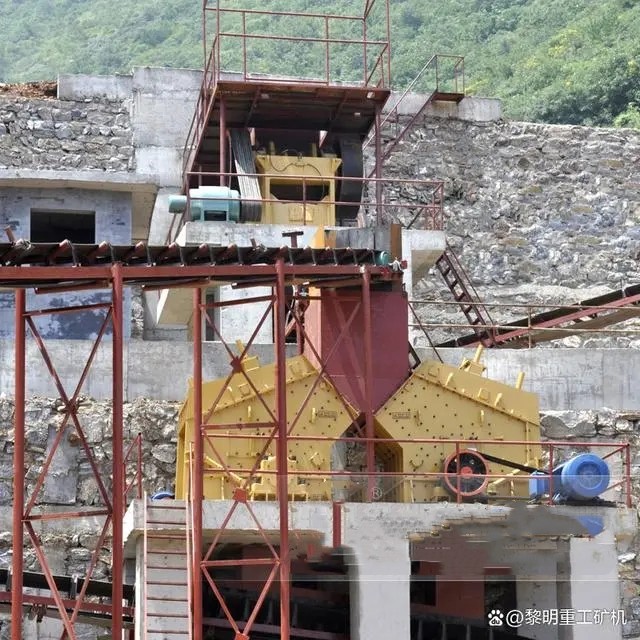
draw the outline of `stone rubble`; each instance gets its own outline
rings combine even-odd
[[[32,99],[13,96],[0,96],[0,169],[65,170],[133,171],[135,167],[130,112],[130,100],[121,101],[96,98],[81,101]]]
[[[384,177],[444,181],[445,230],[450,244],[462,262],[483,302],[523,306],[489,309],[496,323],[529,315],[528,305],[552,305],[569,304],[638,282],[638,262],[640,254],[640,131],[629,129],[607,129],[501,121],[480,123],[426,116],[416,123],[386,162]],[[610,335],[588,334],[555,341],[549,346],[628,346],[640,349],[640,325],[634,319],[623,326],[635,328],[635,333]],[[439,274],[431,275],[417,283],[414,299],[451,300],[451,295]],[[467,323],[457,306],[427,306],[421,308],[425,321]],[[402,190],[390,188],[385,195],[388,202],[403,201],[420,196],[418,187],[402,186]],[[436,343],[452,333],[434,329],[431,336]],[[395,210],[404,225],[409,221],[409,212],[403,217]],[[470,332],[464,327],[453,332],[459,336]],[[532,307],[531,313],[544,310]]]

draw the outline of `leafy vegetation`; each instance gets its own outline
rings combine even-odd
[[[531,121],[640,127],[640,0],[479,0],[391,0],[393,86],[406,87],[432,53],[464,54],[468,93],[502,98],[507,116]],[[61,73],[103,73],[128,72],[135,64],[198,68],[202,66],[201,0],[0,0],[0,22],[3,36],[0,40],[0,83],[50,79]],[[268,72],[275,69],[324,73],[323,44],[253,41],[251,70]],[[222,0],[225,7],[346,13],[361,14],[363,0]],[[249,32],[279,32],[294,36],[324,37],[324,21],[278,21],[276,26],[263,16],[248,16],[245,25]],[[362,64],[360,47],[336,46],[330,59],[332,71],[347,79]],[[383,19],[370,20],[369,37],[382,37]],[[331,21],[331,37],[346,35],[347,23]],[[228,54],[233,67],[243,65],[238,46]],[[238,15],[231,25],[242,31],[242,21]]]

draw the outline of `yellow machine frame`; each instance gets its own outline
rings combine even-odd
[[[537,395],[521,390],[523,375],[519,374],[515,387],[484,378],[479,349],[474,360],[465,360],[460,367],[430,361],[422,363],[375,415],[376,436],[387,440],[376,444],[376,458],[385,470],[399,475],[381,483],[380,499],[385,501],[428,502],[446,497],[440,477],[432,476],[402,476],[408,473],[442,473],[445,459],[457,450],[452,440],[491,440],[489,444],[464,443],[459,449],[469,449],[526,465],[539,467],[541,455],[539,418]],[[265,406],[274,411],[274,364],[260,366],[256,358],[247,358],[241,363],[252,384],[242,373],[234,374],[224,390],[215,409],[208,415],[225,382],[221,379],[203,383],[203,413],[209,424],[229,426],[216,431],[215,446],[204,439],[204,496],[208,499],[228,499],[248,477],[257,461],[258,469],[250,478],[249,498],[255,500],[276,499],[275,443],[262,450],[272,429],[264,426],[271,421]],[[294,426],[289,444],[289,495],[292,500],[332,500],[351,494],[359,482],[329,475],[333,469],[334,442],[327,440],[295,440],[295,436],[340,439],[358,414],[324,377],[318,384]],[[290,425],[320,374],[303,355],[287,359],[287,413]],[[179,416],[176,498],[185,498],[187,473],[193,442],[193,390],[192,385]],[[506,465],[491,463],[489,474],[504,476],[489,480],[486,497],[528,497],[528,477]],[[426,438],[442,441],[436,444],[411,441]],[[518,440],[521,444],[503,445],[505,440]],[[224,471],[225,466],[235,470],[232,475]],[[245,427],[255,423],[255,430]]]
[[[260,178],[260,188],[264,198],[268,200],[263,205],[261,222],[267,224],[286,224],[295,223],[304,225],[335,226],[335,175],[342,162],[339,158],[329,157],[285,156],[281,155],[257,154],[255,160],[258,173],[263,174]],[[273,187],[284,185],[295,188],[300,202],[281,202],[273,193]],[[315,201],[310,197],[312,188],[320,186],[327,193],[319,200]]]

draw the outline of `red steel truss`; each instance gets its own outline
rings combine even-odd
[[[195,414],[203,417],[195,444],[195,476],[193,485],[193,550],[203,549],[202,520],[203,438],[207,437],[208,417],[202,415],[202,307],[200,287],[219,281],[273,287],[270,306],[275,322],[275,411],[270,413],[272,430],[269,442],[276,441],[280,527],[279,552],[269,543],[272,557],[258,561],[273,566],[262,597],[243,629],[230,619],[238,640],[245,639],[269,586],[278,574],[281,591],[281,638],[288,638],[289,602],[289,556],[288,491],[285,339],[288,302],[284,287],[299,284],[336,287],[361,281],[363,300],[372,282],[397,279],[402,275],[375,265],[375,252],[334,252],[330,261],[323,252],[268,250],[260,255],[261,264],[246,263],[251,253],[212,247],[207,259],[198,259],[206,253],[202,247],[185,255],[170,247],[122,247],[55,245],[33,245],[21,242],[0,246],[4,266],[0,267],[0,284],[15,289],[15,427],[12,573],[11,588],[12,640],[22,639],[22,609],[34,600],[23,593],[24,542],[31,543],[52,597],[40,597],[37,604],[55,608],[63,626],[62,636],[74,640],[81,612],[99,609],[84,600],[101,549],[110,531],[113,567],[111,588],[112,638],[123,638],[125,606],[123,596],[123,517],[128,495],[135,486],[140,497],[140,437],[125,446],[123,423],[123,321],[123,287],[134,284],[150,287],[194,286],[194,362]],[[64,406],[61,425],[30,495],[24,489],[25,456],[26,334],[31,333]],[[104,524],[83,583],[74,601],[63,597],[50,567],[45,546],[36,531],[36,523],[52,519],[72,519],[88,515],[104,517]],[[38,497],[67,428],[72,429],[89,461],[103,504],[99,509],[50,513],[38,506]],[[105,317],[75,388],[66,390],[33,318],[40,315],[69,313],[102,308]],[[77,401],[102,340],[110,327],[112,336],[112,444],[110,469],[105,473],[96,462],[79,417]],[[112,300],[96,304],[32,310],[26,309],[26,289],[60,292],[108,286]],[[202,638],[202,579],[192,580],[193,638]],[[194,551],[193,576],[202,576],[217,590],[207,570],[218,563],[209,558],[219,535],[201,557]],[[236,509],[241,506],[253,513],[242,489],[237,490],[230,513],[220,529],[221,534]],[[124,469],[136,451],[139,464],[127,482]],[[231,373],[243,370],[239,360],[227,345],[231,360]],[[159,267],[153,256],[173,256],[174,263]],[[219,261],[231,260],[231,264],[212,264],[214,254]],[[246,354],[259,330],[258,326],[246,347]],[[271,313],[265,313],[259,325],[264,323]]]
[[[64,627],[63,637],[75,638],[80,616],[93,607],[96,612],[111,612],[113,638],[122,638],[129,607],[125,606],[122,578],[123,544],[122,519],[128,495],[135,486],[140,496],[140,466],[126,482],[125,466],[135,452],[140,455],[139,436],[125,448],[123,424],[123,288],[133,283],[152,288],[193,287],[193,349],[194,413],[197,417],[191,477],[190,594],[192,627],[190,638],[203,639],[202,589],[204,579],[218,598],[237,640],[248,640],[259,610],[274,582],[279,582],[281,612],[280,637],[285,640],[290,638],[290,557],[288,443],[315,437],[296,434],[295,427],[316,387],[323,379],[333,382],[328,366],[334,354],[347,346],[356,314],[363,314],[364,352],[360,354],[364,396],[353,422],[354,437],[339,438],[344,441],[357,439],[366,446],[366,468],[358,474],[367,480],[366,500],[376,499],[373,489],[375,480],[390,473],[375,470],[374,445],[383,442],[373,432],[372,364],[375,353],[371,335],[371,294],[374,283],[399,281],[401,273],[375,265],[375,259],[357,264],[313,263],[315,255],[298,252],[287,254],[265,251],[262,264],[239,263],[241,251],[231,264],[191,263],[183,254],[181,262],[160,267],[140,256],[166,255],[169,248],[115,248],[111,254],[119,259],[98,265],[87,263],[97,247],[81,247],[69,252],[66,265],[43,266],[53,250],[48,246],[33,245],[29,258],[13,248],[15,266],[0,266],[0,283],[13,285],[16,291],[14,500],[13,509],[13,547],[11,592],[12,640],[22,639],[21,623],[23,608],[34,603],[33,598],[23,593],[24,543],[26,537],[34,549],[52,597],[37,599],[38,606],[55,607]],[[202,515],[205,443],[215,451],[216,438],[227,425],[208,424],[219,398],[205,413],[202,404],[202,336],[207,307],[202,301],[201,288],[215,282],[236,282],[244,286],[271,287],[271,294],[248,298],[242,302],[269,302],[242,354],[236,354],[223,338],[218,327],[211,325],[229,354],[230,374],[245,373],[241,363],[265,322],[273,315],[275,332],[274,357],[274,405],[267,408],[269,435],[259,437],[264,451],[275,442],[277,502],[279,517],[279,537],[277,545],[267,534],[247,497],[250,478],[258,469],[248,472],[223,466],[226,474],[246,473],[246,483],[236,489],[228,511],[211,542],[204,539]],[[91,306],[104,309],[104,321],[76,385],[72,390],[65,389],[33,319],[40,314],[73,312],[90,306],[26,310],[26,288],[73,290],[97,281],[111,290],[111,301]],[[292,308],[288,285],[301,285],[332,290],[346,286],[355,304],[350,314],[344,314],[339,322],[341,329],[334,347],[324,355],[305,325],[303,305],[293,306],[293,318],[301,345],[319,361],[317,378],[295,414],[287,416],[285,344],[287,314]],[[246,508],[269,552],[264,557],[233,560],[236,565],[266,566],[270,568],[258,601],[246,620],[234,620],[210,570],[230,562],[212,559],[214,550],[236,511]],[[23,481],[25,462],[26,340],[27,330],[32,334],[64,405],[63,422],[30,496],[25,494]],[[105,523],[85,579],[75,599],[63,597],[47,559],[46,548],[37,535],[35,523],[52,518],[74,518],[89,514],[104,516]],[[38,509],[37,499],[66,426],[73,428],[91,465],[105,506],[99,509],[51,514]],[[112,463],[108,474],[101,472],[86,441],[76,402],[108,326],[112,331],[112,362],[113,392]],[[96,606],[86,600],[87,586],[100,549],[110,530],[112,542],[113,574],[110,605]],[[621,483],[629,505],[629,445],[599,443],[612,449],[608,455],[623,454],[626,471]],[[334,544],[341,541],[340,505],[334,505]],[[214,255],[222,261],[229,258],[225,248],[215,247]],[[464,441],[451,441],[457,452],[465,448]],[[191,260],[205,252],[201,247],[189,254]],[[240,304],[237,300],[216,305]],[[350,472],[336,471],[342,477]]]

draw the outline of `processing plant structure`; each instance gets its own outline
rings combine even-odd
[[[538,401],[515,371],[511,385],[486,378],[481,351],[497,344],[444,237],[443,183],[384,178],[384,162],[400,136],[389,137],[383,111],[390,97],[389,0],[367,0],[361,16],[294,14],[204,6],[206,56],[202,90],[185,148],[183,189],[167,201],[174,221],[164,246],[4,245],[0,281],[17,289],[16,432],[24,437],[24,386],[24,331],[31,323],[23,288],[70,290],[107,284],[113,294],[105,323],[113,332],[113,464],[110,483],[98,479],[107,506],[100,546],[110,530],[114,578],[108,587],[87,575],[71,585],[44,568],[40,581],[24,571],[15,553],[12,577],[13,640],[20,637],[18,620],[30,597],[23,589],[35,585],[53,594],[37,603],[60,616],[67,638],[77,638],[77,621],[100,621],[114,638],[254,640],[290,639],[346,640],[508,637],[488,623],[487,611],[559,606],[563,596],[580,605],[577,594],[562,595],[556,580],[571,585],[575,541],[593,544],[606,526],[600,513],[627,482],[613,466],[625,447],[565,453],[567,443],[541,443]],[[176,487],[157,496],[134,499],[125,513],[130,485],[123,472],[127,456],[122,437],[122,291],[134,283],[158,298],[158,322],[187,323],[193,340],[193,375],[177,424]],[[470,350],[454,365],[436,359],[420,361],[410,345],[408,291],[432,266],[440,271],[471,324]],[[269,38],[294,45],[311,43],[323,51],[322,68],[302,77],[255,72],[254,44]],[[425,102],[459,103],[464,97],[461,57],[433,57],[439,75]],[[318,37],[251,34],[246,27],[256,16],[273,20],[283,17],[321,26]],[[202,342],[205,330],[212,332],[228,353],[228,376],[204,380]],[[40,516],[19,490],[14,502],[14,545],[21,547],[25,532],[38,545],[32,522]],[[332,48],[342,45],[360,48],[360,70],[344,81],[333,68]],[[534,582],[542,548],[552,584],[540,597]],[[257,335],[272,335],[274,352],[263,358],[253,353]],[[551,631],[525,627],[508,636],[545,640]],[[71,421],[77,395],[61,390]],[[16,434],[16,469],[24,462],[24,444]],[[360,36],[347,39],[342,25],[357,24]],[[408,185],[419,199],[402,196]],[[243,338],[232,335],[240,323]],[[382,513],[394,522],[385,528]]]

